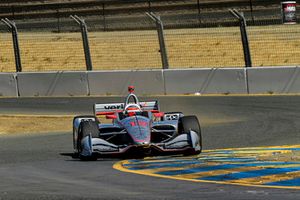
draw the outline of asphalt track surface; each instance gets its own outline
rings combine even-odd
[[[110,159],[105,159],[94,162],[82,162],[59,154],[72,152],[72,138],[71,131],[66,133],[56,133],[0,135],[0,199],[152,199],[263,199],[300,199],[300,190],[263,188],[182,181],[152,177],[118,171],[112,168],[113,164],[120,160]],[[244,147],[300,144],[300,96],[223,96],[215,97],[205,96],[183,97],[159,97],[162,111],[182,111],[186,114],[196,114],[202,122],[203,142],[205,149]],[[0,114],[92,114],[92,104],[98,102],[118,102],[124,99],[113,97],[99,97],[95,98],[0,98]],[[154,97],[142,99],[157,99]]]

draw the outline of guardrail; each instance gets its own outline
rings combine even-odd
[[[127,85],[135,85],[137,89],[137,94],[142,96],[151,95],[157,95],[194,94],[198,95],[205,94],[279,94],[300,93],[300,68],[296,66],[294,67],[228,68],[185,69],[178,70],[173,69],[165,70],[140,70],[132,71],[128,70],[120,71],[83,71],[79,72],[69,71],[45,72],[29,73],[24,72],[16,73],[0,73],[0,96],[11,97],[67,96],[84,96],[107,95],[122,95],[127,94]]]

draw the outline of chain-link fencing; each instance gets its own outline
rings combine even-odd
[[[21,56],[22,71],[86,70],[85,55],[79,26],[68,15],[75,13],[81,14],[85,20],[89,31],[89,41],[93,70],[147,69],[157,69],[162,67],[159,42],[155,25],[144,12],[155,11],[156,15],[160,16],[165,28],[165,37],[166,49],[170,68],[228,67],[244,67],[245,64],[240,30],[236,19],[228,12],[228,8],[236,8],[244,13],[248,24],[247,28],[252,62],[252,66],[292,66],[300,64],[300,25],[283,25],[281,21],[281,14],[280,1],[236,0],[229,1],[209,0],[205,1],[188,0],[184,1],[138,1],[133,4],[130,0],[126,3],[119,1],[94,1],[71,4],[66,1],[62,4],[27,5],[21,9],[18,4],[0,6],[0,17],[9,16],[15,21],[19,31],[19,40]],[[13,45],[11,37],[11,33],[7,32],[7,28],[3,24],[0,28],[0,72],[7,72],[16,71]]]
[[[245,67],[243,52],[239,27],[221,27],[216,28],[178,29],[165,31],[165,39],[170,68],[224,67]],[[89,39],[91,55],[94,70],[146,69],[162,68],[157,31],[130,31],[108,32],[93,32],[89,33]],[[37,33],[19,32],[19,39],[21,54],[21,59],[23,71],[42,71],[65,70],[86,70],[82,40],[80,32],[74,33],[51,33],[43,32]],[[248,32],[252,62],[252,66],[283,66],[298,65],[300,62],[300,25],[275,25],[273,26],[248,26]],[[15,71],[14,52],[10,33],[2,33],[0,37],[0,47],[1,51],[0,60],[0,71],[7,72]]]

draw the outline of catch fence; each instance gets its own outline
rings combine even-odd
[[[237,1],[233,0],[221,3],[216,1],[176,1],[139,1],[133,4],[119,4],[115,1],[107,1],[105,15],[105,23],[100,23],[99,17],[92,12],[84,17],[89,32],[88,38],[93,70],[151,69],[162,69],[163,65],[161,57],[161,47],[155,24],[143,11],[156,10],[155,15],[160,16],[165,28],[164,33],[166,55],[168,60],[168,68],[237,67],[245,67],[245,61],[243,45],[237,19],[232,16],[227,9],[235,7],[244,12],[246,21],[248,25],[247,29],[252,66],[294,66],[300,64],[300,25],[285,25],[281,24],[280,2],[274,1]],[[54,24],[48,23],[48,20],[54,18],[43,13],[44,18],[38,20],[29,18],[34,16],[28,13],[32,9],[29,5],[21,14],[15,9],[11,16],[19,31],[20,58],[22,66],[22,71],[35,71],[86,70],[86,55],[82,43],[82,39],[79,26],[70,18],[57,18]],[[10,33],[3,24],[0,35],[0,72],[11,72],[16,71],[14,49]],[[184,9],[194,12],[199,11],[195,14],[185,13]],[[28,16],[21,20],[16,16]],[[56,4],[52,4],[49,8],[54,9]],[[0,6],[1,16],[5,16],[2,11]],[[70,11],[63,14],[75,13]],[[125,14],[126,9],[131,12]],[[265,6],[273,4],[270,8]],[[148,5],[147,9],[142,6]],[[96,21],[90,20],[94,17]]]

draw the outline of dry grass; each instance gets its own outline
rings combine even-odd
[[[238,27],[232,28],[183,29],[179,30],[167,30],[165,33],[166,42],[168,50],[169,61],[171,68],[210,67],[243,67],[244,65],[242,46]],[[94,70],[131,69],[148,69],[161,68],[159,48],[156,31],[126,31],[124,32],[97,32],[89,33],[89,38]],[[20,43],[22,59],[23,71],[42,71],[65,70],[85,70],[85,63],[80,33],[20,33]],[[279,25],[277,26],[249,27],[248,32],[252,56],[253,66],[275,66],[298,65],[300,61],[300,25]],[[11,39],[11,35],[2,33],[0,40],[1,55],[0,56],[0,71],[5,72],[11,72],[15,71],[14,59]]]
[[[74,116],[68,115],[57,116],[53,115],[0,115],[0,134],[12,134],[16,133],[27,134],[43,133],[60,132],[72,132],[72,122]],[[224,117],[219,118],[201,117],[202,124],[204,127],[213,125],[218,124],[223,124],[237,122],[245,119],[223,118]],[[98,119],[103,123],[111,123],[111,120],[102,117]]]
[[[47,116],[25,115],[3,115],[1,116],[0,117],[0,136],[1,134],[24,133],[24,134],[31,133],[36,133],[66,131],[72,131],[72,121],[73,117],[71,116]]]

